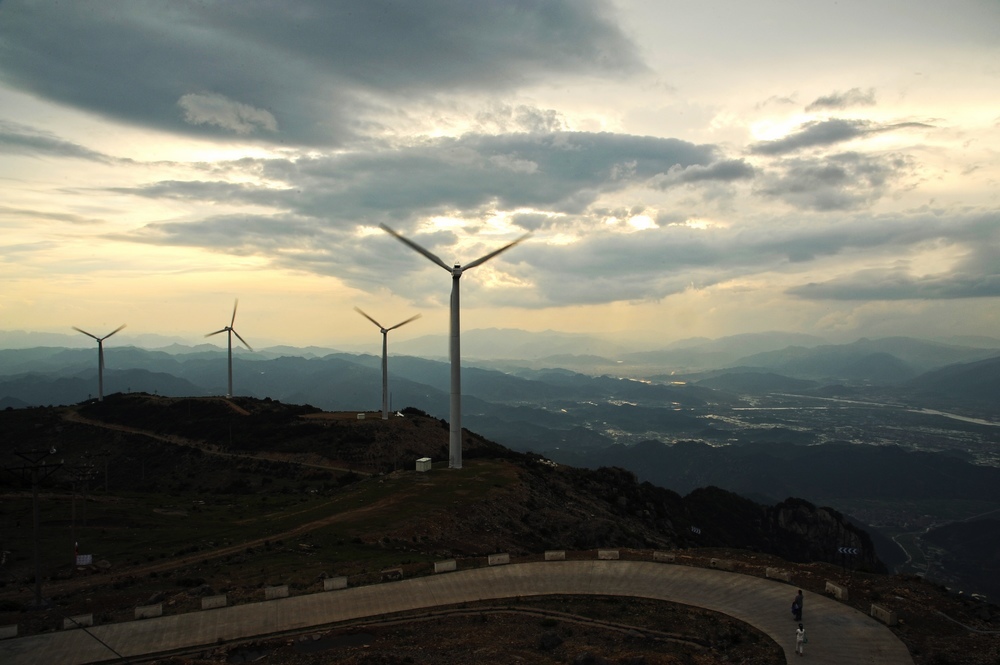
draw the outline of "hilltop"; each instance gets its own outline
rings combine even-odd
[[[712,556],[732,559],[759,573],[765,565],[791,566],[820,593],[825,579],[848,577],[877,596],[920,599],[897,603],[908,610],[907,620],[944,630],[948,622],[918,618],[919,605],[933,602],[964,621],[989,629],[993,606],[957,600],[935,585],[884,575],[868,535],[834,511],[793,497],[768,507],[714,487],[699,488],[684,496],[639,480],[631,473],[618,468],[580,469],[556,464],[538,455],[515,452],[467,431],[464,440],[465,469],[446,469],[448,424],[411,408],[385,421],[375,413],[336,413],[264,399],[168,398],[142,394],[115,394],[105,400],[67,407],[0,411],[0,424],[17,448],[5,447],[4,466],[18,466],[12,450],[58,450],[45,460],[61,464],[42,489],[43,574],[46,594],[57,601],[57,611],[22,614],[31,572],[30,537],[26,529],[3,529],[4,546],[11,554],[6,570],[22,582],[5,586],[0,593],[0,623],[34,621],[34,631],[53,626],[60,616],[98,605],[101,621],[124,620],[135,606],[160,597],[175,611],[193,608],[206,589],[227,593],[236,602],[247,602],[263,585],[286,584],[299,591],[313,588],[324,575],[346,575],[354,585],[378,581],[386,568],[401,568],[406,575],[426,573],[431,561],[449,558],[472,562],[496,551],[527,559],[550,549],[583,552],[611,546],[638,553],[660,550],[678,551],[690,565],[705,565]],[[11,473],[4,476],[4,524],[30,524],[30,495]],[[70,533],[95,560],[94,568],[70,567]],[[430,472],[416,473],[413,462],[424,456],[436,461]],[[831,554],[846,544],[860,553],[849,561]],[[927,644],[935,635],[907,635],[912,644]]]

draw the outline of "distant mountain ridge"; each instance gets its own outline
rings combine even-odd
[[[813,347],[792,347],[749,355],[740,359],[738,365],[763,368],[794,378],[821,380],[874,380],[881,383],[897,383],[911,379],[920,374],[952,364],[976,361],[1000,355],[1000,350],[957,346],[902,337],[871,339],[864,338],[844,345],[824,345]]]
[[[687,374],[658,365],[677,354],[701,354],[696,364],[732,357],[739,348],[758,349],[803,338],[769,333],[708,341],[688,340],[680,350],[627,355],[619,362],[596,356],[551,356],[561,361],[579,361],[570,368],[548,363],[547,359],[482,362],[463,360],[463,394],[469,425],[503,443],[523,449],[535,449],[591,422],[586,439],[594,445],[609,445],[615,441],[601,430],[624,431],[631,437],[663,426],[678,436],[714,438],[715,434],[683,411],[733,403],[743,395],[783,392],[832,397],[851,395],[883,385],[900,399],[924,408],[967,407],[989,414],[1000,401],[996,364],[1000,350],[964,347],[904,338],[859,341],[845,345],[792,346],[739,358],[737,364]],[[239,347],[233,350],[236,393],[306,403],[333,410],[365,410],[381,402],[380,356],[353,354],[312,347],[302,350],[285,347],[266,348],[252,353]],[[106,348],[105,393],[141,391],[176,396],[218,395],[226,392],[226,351],[211,345],[150,350],[127,346]],[[0,403],[10,406],[65,404],[83,401],[96,393],[96,353],[93,348],[43,348],[0,350]],[[396,354],[390,356],[390,403],[397,408],[413,406],[440,417],[448,415],[450,373],[448,362]],[[919,368],[928,368],[936,374],[919,374]],[[487,331],[488,338],[508,331]]]

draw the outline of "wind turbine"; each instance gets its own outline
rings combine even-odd
[[[402,322],[387,328],[383,326],[373,318],[356,306],[354,311],[356,311],[373,323],[379,328],[383,338],[382,343],[382,420],[388,419],[388,383],[387,360],[387,336],[388,332],[400,327],[421,317],[420,313]]]
[[[518,239],[463,266],[457,263],[451,268],[437,256],[414,242],[404,237],[386,225],[380,224],[382,229],[444,269],[452,274],[452,286],[450,306],[450,373],[451,377],[450,398],[450,411],[449,468],[462,469],[461,388],[460,345],[460,291],[459,282],[463,272],[483,263],[525,240],[531,234],[526,234]]]
[[[230,399],[233,395],[232,366],[232,337],[234,333],[239,340],[248,350],[253,351],[249,344],[236,332],[233,326],[234,325],[238,302],[238,298],[234,302],[234,307],[230,325],[219,330],[205,335],[207,337],[226,332],[228,333],[228,391],[226,397]]]
[[[107,339],[127,326],[123,323],[121,326],[103,337],[99,337],[74,326],[73,329],[90,337],[96,340],[98,344],[98,367],[99,389],[99,394],[98,401],[103,401],[103,371],[105,364],[104,360],[103,341]]]

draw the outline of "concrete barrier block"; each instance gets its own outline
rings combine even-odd
[[[17,637],[18,633],[18,624],[12,624],[0,626],[0,640],[4,639],[8,639]]]
[[[610,550],[602,549],[598,551],[598,560],[618,560],[620,557],[620,552],[617,550]]]
[[[898,621],[897,613],[896,612],[875,604],[872,604],[870,610],[870,616],[884,623],[888,626],[893,626],[897,625]]]
[[[457,570],[457,563],[455,559],[450,559],[448,560],[434,562],[434,573],[450,572]]]
[[[566,559],[566,555],[565,551],[546,551],[544,555],[544,561],[563,561]]]
[[[226,607],[228,603],[228,599],[226,594],[203,597],[201,603],[201,609],[205,610]]]
[[[673,563],[677,560],[675,554],[661,551],[653,551],[653,559],[658,562]]]
[[[498,565],[510,564],[510,557],[509,553],[500,553],[496,554],[492,554],[488,556],[488,562],[489,566]]]
[[[830,581],[826,581],[825,588],[825,592],[837,599],[846,602],[849,598],[849,593],[848,588],[839,585]]]
[[[338,590],[347,588],[348,584],[348,578],[345,576],[338,576],[336,577],[331,577],[324,579],[324,591]]]
[[[277,585],[275,586],[268,586],[264,588],[265,600],[270,600],[289,597],[288,585]]]
[[[84,615],[79,615],[71,617],[67,617],[63,619],[62,627],[64,630],[82,627],[90,627],[94,625],[93,614],[86,614]]]
[[[765,577],[769,579],[775,579],[787,582],[791,582],[791,575],[790,571],[782,569],[768,567],[765,571]]]
[[[732,560],[712,558],[710,561],[710,567],[715,569],[727,571],[735,571],[735,565]]]
[[[162,616],[162,603],[152,605],[136,607],[134,613],[135,619],[140,619],[153,618]]]

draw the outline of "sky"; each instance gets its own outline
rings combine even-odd
[[[994,0],[834,0],[659,0],[436,0],[376,1],[0,0],[0,329],[72,333],[73,325],[102,336],[127,322],[120,338],[153,333],[197,341],[228,324],[238,297],[237,331],[254,345],[381,344],[378,331],[356,306],[387,327],[421,313],[422,317],[391,334],[410,337],[447,333],[450,275],[379,228],[386,224],[446,262],[467,264],[529,233],[518,245],[467,271],[461,279],[462,327],[591,333],[654,346],[681,339],[783,330],[848,342],[858,337],[1000,335],[1000,4]]]

